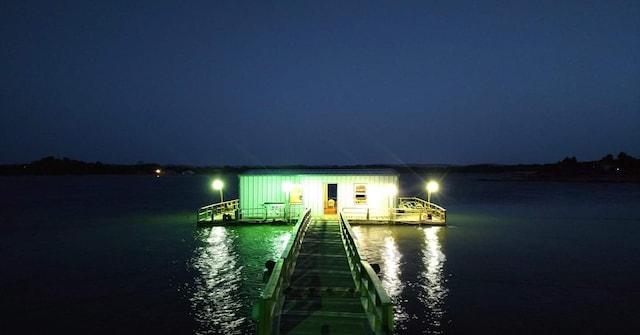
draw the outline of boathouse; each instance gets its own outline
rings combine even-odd
[[[239,198],[204,206],[198,210],[197,221],[201,224],[226,224],[234,222],[253,223],[280,222],[293,223],[306,212],[316,218],[336,219],[340,215],[355,223],[383,223],[432,224],[444,225],[446,221],[446,210],[440,206],[416,197],[398,197],[399,175],[394,169],[251,169],[239,175]],[[429,192],[436,191],[428,187]]]
[[[269,211],[288,210],[294,212],[308,208],[313,216],[332,216],[344,210],[365,211],[369,209],[388,211],[396,202],[398,183],[398,173],[391,169],[253,169],[239,175],[239,205],[241,209],[248,209],[267,207]]]

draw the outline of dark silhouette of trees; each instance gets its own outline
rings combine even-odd
[[[49,156],[22,166],[21,164],[18,170],[15,165],[11,170],[3,169],[4,172],[12,172],[7,174],[47,175],[87,175],[91,174],[95,175],[118,174],[155,174],[155,170],[161,167],[157,164],[127,165],[122,165],[104,164],[100,162],[92,163],[85,162],[64,157],[61,159],[51,156]]]
[[[581,162],[574,156],[566,157],[554,164],[533,164],[503,165],[487,164],[460,166],[436,165],[398,165],[380,164],[349,166],[319,166],[323,168],[391,168],[400,173],[447,173],[451,172],[466,173],[491,173],[511,175],[507,180],[547,180],[570,181],[631,181],[640,182],[640,160],[631,156],[624,152],[620,152],[617,156],[608,153],[598,161],[591,161]],[[108,164],[97,161],[93,163],[85,162],[64,157],[60,158],[49,156],[28,164],[10,165],[0,165],[0,175],[79,175],[134,174],[156,175],[156,169],[161,169],[164,174],[179,174],[185,171],[200,174],[225,173],[240,173],[253,167],[243,166],[196,167],[171,165],[163,167],[155,163],[145,163],[141,161],[134,165],[120,165]],[[297,165],[295,166],[273,166],[267,168],[316,168],[312,166]]]

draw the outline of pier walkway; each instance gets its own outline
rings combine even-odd
[[[354,281],[341,236],[340,225],[338,221],[332,221],[314,220],[310,225],[305,235],[296,266],[291,279],[289,289],[285,293],[284,304],[280,319],[280,334],[320,333],[333,334],[365,334],[372,333]]]
[[[308,213],[298,223],[293,237],[275,266],[259,302],[254,306],[254,316],[257,321],[257,334],[393,334],[393,307],[376,274],[368,263],[360,259],[355,238],[347,220],[341,214],[339,220],[312,219]]]

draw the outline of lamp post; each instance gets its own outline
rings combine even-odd
[[[212,187],[214,190],[218,190],[220,195],[220,203],[224,202],[223,197],[223,187],[224,185],[222,181],[218,179],[217,179],[212,182]]]
[[[431,199],[431,193],[433,192],[437,192],[439,188],[439,186],[437,182],[433,181],[429,181],[426,186],[427,194],[427,201],[428,205],[427,212],[427,217],[430,221],[432,219],[432,215],[430,212],[432,208],[431,202],[430,197]]]
[[[437,192],[439,188],[439,187],[438,183],[434,181],[429,181],[426,186],[427,192],[427,202],[431,205],[430,197],[432,192]]]

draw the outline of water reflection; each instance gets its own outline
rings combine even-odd
[[[425,246],[422,253],[422,261],[424,268],[420,276],[420,280],[422,288],[418,298],[426,307],[428,311],[428,323],[431,329],[430,333],[441,334],[442,330],[440,329],[445,312],[444,305],[448,293],[448,289],[445,285],[445,278],[443,269],[446,257],[442,251],[442,247],[438,235],[442,228],[440,227],[428,227],[423,229]]]
[[[400,268],[400,263],[402,256],[399,251],[394,238],[391,236],[384,237],[384,246],[382,250],[382,256],[385,261],[381,268],[384,274],[383,285],[390,297],[398,297],[404,288],[404,284],[400,278],[401,269]]]
[[[251,305],[258,299],[264,287],[262,274],[266,260],[276,259],[281,255],[291,236],[291,226],[254,226],[224,227],[198,228],[195,239],[202,245],[195,249],[189,265],[194,270],[193,285],[188,291],[194,318],[197,324],[196,334],[240,334],[253,333],[255,326],[251,314]]]
[[[242,268],[237,263],[237,256],[233,249],[235,231],[227,231],[225,227],[213,227],[201,230],[201,237],[206,243],[195,251],[191,264],[194,269],[199,272],[195,277],[191,300],[194,317],[198,324],[197,334],[208,334],[223,333],[230,334],[239,333],[239,328],[245,318],[237,314],[242,307],[241,300],[237,298],[240,293],[241,272]]]
[[[379,276],[383,286],[394,305],[394,321],[396,325],[402,324],[409,319],[409,315],[406,311],[405,305],[402,302],[402,293],[406,285],[401,277],[403,256],[399,250],[394,231],[385,229],[381,227],[363,226],[354,226],[353,231],[358,241],[359,251],[362,258],[370,263],[376,263],[380,265],[381,271]]]
[[[446,300],[448,293],[444,271],[444,265],[446,257],[443,251],[441,240],[446,229],[441,227],[421,227],[399,226],[392,227],[370,226],[356,226],[352,228],[358,240],[361,257],[371,263],[378,263],[381,267],[380,277],[384,287],[394,304],[394,321],[396,332],[400,334],[413,334],[418,333],[439,334],[443,333],[443,322],[446,310]]]

